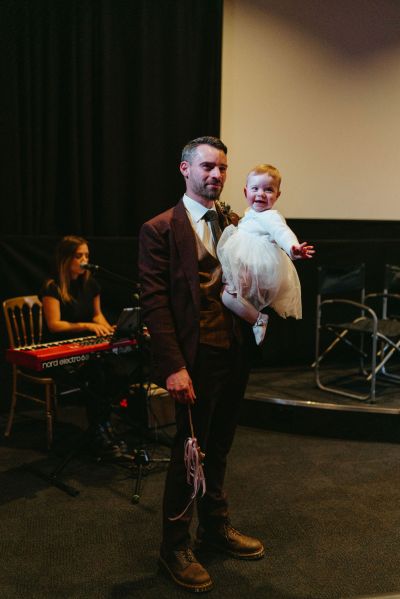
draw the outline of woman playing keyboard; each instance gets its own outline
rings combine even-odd
[[[89,262],[89,249],[87,240],[78,236],[65,236],[59,243],[56,250],[56,275],[46,280],[40,294],[43,306],[44,322],[43,342],[70,339],[87,335],[102,336],[112,334],[115,327],[108,322],[101,309],[100,285],[83,266]],[[126,444],[122,441],[118,441],[110,423],[111,406],[113,399],[126,390],[136,366],[130,356],[108,355],[85,363],[72,372],[72,376],[78,377],[85,397],[87,416],[90,429],[91,445],[96,454],[117,456],[126,450]],[[60,381],[66,372],[59,372]]]

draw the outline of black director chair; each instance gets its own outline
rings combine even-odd
[[[388,264],[386,264],[384,275],[384,288],[382,293],[371,293],[366,296],[369,303],[373,299],[381,304],[381,315],[382,321],[386,321],[387,332],[387,336],[393,340],[399,337],[400,313],[400,266]],[[400,382],[400,376],[387,370],[386,365],[392,357],[399,351],[400,345],[400,339],[393,345],[385,343],[381,343],[378,354],[382,364],[379,374],[389,380],[395,382]]]
[[[316,355],[314,364],[316,386],[322,390],[354,399],[371,403],[376,402],[376,380],[378,375],[387,376],[386,363],[395,355],[400,354],[400,320],[390,317],[388,311],[388,300],[400,299],[400,295],[393,294],[387,290],[391,288],[389,268],[383,293],[365,294],[365,264],[360,264],[342,268],[330,267],[318,267],[318,284],[316,330]],[[352,361],[347,357],[340,376],[334,377],[327,384],[324,369],[329,355],[343,345],[347,346],[357,357],[358,371],[355,377]],[[350,390],[341,384],[344,374],[348,374],[352,383],[362,383],[364,390]],[[380,302],[380,318],[370,304]],[[327,338],[332,339],[322,350],[322,344]],[[396,276],[400,275],[396,270]]]

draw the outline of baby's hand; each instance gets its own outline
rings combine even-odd
[[[304,242],[298,245],[293,245],[291,249],[292,258],[293,260],[300,259],[311,259],[315,253],[314,246],[306,244],[308,242]]]

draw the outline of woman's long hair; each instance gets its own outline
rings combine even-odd
[[[74,300],[70,292],[71,277],[70,274],[70,264],[79,246],[84,244],[88,245],[87,240],[82,237],[71,235],[62,238],[57,247],[55,259],[56,263],[57,279],[56,283],[59,288],[61,300],[66,304]],[[81,275],[84,283],[89,279],[90,271],[86,271]],[[49,280],[47,284],[54,282],[53,280]]]

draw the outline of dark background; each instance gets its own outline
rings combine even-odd
[[[137,232],[145,220],[176,203],[184,188],[178,168],[181,148],[189,140],[201,135],[219,135],[222,25],[222,0],[3,0],[0,4],[0,141],[1,195],[0,242],[1,282],[0,299],[38,292],[44,278],[52,269],[55,243],[65,234],[81,234],[90,240],[92,261],[130,279],[136,278]],[[120,308],[131,303],[131,288],[101,280],[104,290],[103,305],[108,316],[113,319]],[[1,314],[0,344],[2,351],[7,344],[3,318]],[[1,376],[7,378],[8,370],[1,359]]]
[[[1,210],[0,229],[1,299],[37,292],[53,265],[54,246],[63,234],[78,234],[89,238],[91,261],[131,280],[137,279],[137,235],[142,222],[176,203],[185,188],[178,168],[181,149],[188,140],[201,135],[220,135],[222,19],[223,0],[2,0],[0,7],[0,125]],[[309,364],[313,359],[316,285],[317,265],[366,262],[368,291],[382,290],[385,262],[400,264],[399,222],[300,220],[288,220],[300,239],[316,244],[317,256],[314,261],[297,263],[303,294],[303,321],[272,319],[266,344],[257,357],[258,364]],[[98,276],[103,288],[103,307],[108,318],[114,319],[122,307],[132,303],[132,289]],[[3,357],[7,341],[1,314],[0,343]],[[1,358],[0,376],[7,381],[8,369]]]
[[[222,25],[222,0],[1,0],[0,9],[2,134],[1,147],[2,160],[1,197],[6,206],[0,222],[0,234],[25,235],[60,235],[71,232],[88,236],[135,236],[142,222],[177,200],[183,188],[177,167],[182,146],[190,139],[204,134],[219,135]]]

